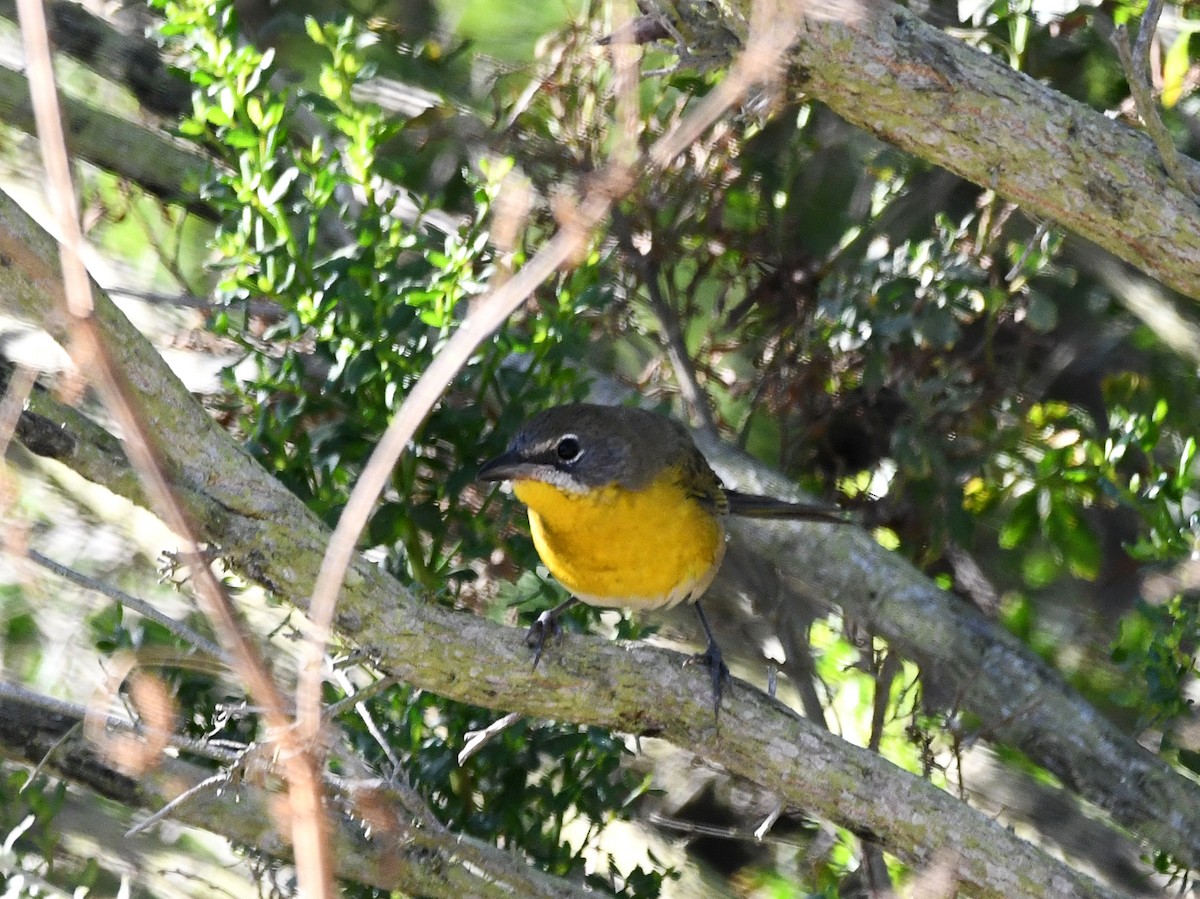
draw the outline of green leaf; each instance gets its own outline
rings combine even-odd
[[[247,97],[246,106],[246,116],[255,127],[260,128],[263,118],[263,112],[261,100],[256,96]]]
[[[1029,586],[1036,589],[1050,585],[1057,579],[1061,572],[1062,565],[1052,551],[1038,548],[1031,551],[1024,557],[1021,564],[1023,578]]]
[[[258,147],[260,142],[258,135],[250,131],[242,129],[233,129],[222,135],[222,142],[229,147],[239,150],[251,150]]]
[[[1039,292],[1032,292],[1028,300],[1026,311],[1026,318],[1031,328],[1040,333],[1046,334],[1054,330],[1058,323],[1058,309],[1055,303]]]
[[[210,105],[205,107],[204,112],[204,120],[219,128],[231,125],[231,118],[222,108],[216,105]]]
[[[304,21],[306,32],[315,45],[324,46],[327,44],[326,37],[320,24],[313,16],[306,16]]]
[[[407,504],[391,502],[386,502],[377,510],[371,518],[367,529],[368,540],[371,545],[391,545],[399,542],[404,536],[407,520],[409,516]]]
[[[1174,488],[1181,493],[1191,488],[1194,479],[1192,469],[1197,449],[1197,440],[1193,437],[1188,437],[1184,442],[1180,455],[1178,466],[1173,479]]]
[[[1103,563],[1103,554],[1098,540],[1088,525],[1076,511],[1069,507],[1058,505],[1053,508],[1047,522],[1049,535],[1055,546],[1061,553],[1072,573],[1078,577],[1093,581],[1098,576]]]
[[[321,90],[324,95],[330,99],[335,101],[341,99],[343,95],[343,84],[338,74],[328,68],[324,68],[320,74],[318,81]]]
[[[1176,105],[1183,94],[1186,76],[1190,68],[1189,45],[1191,35],[1187,30],[1178,35],[1163,59],[1162,78],[1163,84],[1160,96],[1163,107],[1169,109]]]
[[[998,540],[999,545],[1005,549],[1014,549],[1023,545],[1037,528],[1040,522],[1037,506],[1037,494],[1033,490],[1022,496],[1015,505],[1007,521],[1001,528]]]
[[[379,373],[378,363],[374,355],[369,352],[361,352],[349,359],[342,374],[342,388],[350,390],[354,390],[360,388],[367,382],[374,379]]]
[[[269,191],[260,188],[259,193],[260,198],[264,205],[270,207],[277,205],[292,184],[300,174],[296,167],[288,167],[278,178]]]
[[[1178,760],[1181,765],[1196,774],[1200,774],[1200,752],[1184,748],[1178,749]]]

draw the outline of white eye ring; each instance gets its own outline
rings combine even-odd
[[[578,460],[584,453],[577,436],[573,434],[565,434],[559,440],[555,448],[555,452],[558,458],[564,462],[573,462]]]

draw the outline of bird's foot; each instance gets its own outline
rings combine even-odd
[[[540,660],[547,637],[556,637],[561,641],[563,634],[562,628],[558,620],[558,609],[552,609],[542,612],[530,627],[525,637],[525,644],[534,649],[533,669],[536,668]]]
[[[716,643],[710,640],[705,651],[689,658],[685,664],[703,664],[708,667],[710,674],[713,700],[714,716],[719,720],[721,702],[724,686],[732,686],[732,679],[730,671],[724,661],[722,653]]]
[[[537,669],[547,637],[554,636],[561,640],[563,633],[559,620],[561,614],[578,602],[577,598],[573,596],[552,609],[542,612],[527,632],[525,639],[526,645],[534,649],[534,656],[533,667]]]

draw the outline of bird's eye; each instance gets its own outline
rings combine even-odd
[[[556,449],[556,453],[559,459],[565,462],[571,462],[577,459],[582,453],[579,441],[574,435],[566,435],[559,440]]]

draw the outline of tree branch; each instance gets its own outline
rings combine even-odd
[[[914,155],[945,168],[1020,205],[1029,214],[1049,218],[1133,264],[1183,294],[1200,300],[1200,216],[1193,198],[1179,189],[1162,167],[1151,139],[1056,91],[926,23],[906,9],[885,0],[865,0],[856,21],[810,16],[799,41],[790,49],[788,91],[823,102],[850,123]],[[687,0],[647,0],[667,17],[692,16],[689,51],[712,46],[731,56],[730,33],[745,41],[749,0],[720,4],[692,4]],[[1200,163],[1182,158],[1180,167],[1191,184],[1200,179]],[[696,20],[694,9],[710,10],[712,18]]]
[[[1167,128],[1162,120],[1149,78],[1149,50],[1156,24],[1162,9],[1162,0],[1151,0],[1140,24],[1135,47],[1131,50],[1126,27],[1122,24],[1115,29],[1111,39],[1120,59],[1135,106],[1145,128],[1158,150],[1161,163],[1177,187],[1183,192],[1194,197],[1196,188],[1190,184],[1179,153]]]
[[[214,775],[212,769],[165,756],[158,767],[131,778],[113,767],[82,735],[83,709],[47,708],[40,696],[8,687],[0,695],[0,755],[30,765],[44,764],[43,769],[131,808],[161,809],[191,790],[193,795],[172,810],[172,820],[213,832],[277,858],[290,858],[290,849],[282,843],[277,827],[276,795],[253,778],[243,777],[225,790],[195,789]],[[540,874],[520,858],[464,835],[412,828],[403,822],[403,805],[386,786],[372,785],[347,798],[360,818],[345,811],[330,815],[333,853],[338,876],[384,890],[455,899],[467,896],[488,899],[510,899],[513,895],[561,899],[583,893],[575,884]],[[372,814],[369,822],[360,817],[364,803]]]
[[[1062,780],[1072,790],[1107,811],[1116,822],[1181,859],[1200,859],[1200,788],[1113,726],[1016,638],[984,617],[978,610],[937,587],[900,555],[883,550],[866,531],[809,523],[778,524],[734,520],[730,531],[761,563],[773,565],[786,586],[797,593],[840,608],[887,641],[905,657],[935,669],[955,689],[960,706],[988,721],[986,739],[1014,746]],[[723,479],[743,490],[804,500],[786,479],[724,444],[697,434],[697,441]]]
[[[63,101],[64,115],[71,137],[72,152],[76,157],[133,181],[166,202],[179,204],[202,217],[214,218],[211,208],[187,188],[197,183],[213,165],[212,159],[200,149],[151,126],[135,122],[94,107],[75,98],[65,97]],[[34,130],[33,115],[29,102],[29,86],[24,74],[0,65],[0,122],[31,134]]]
[[[69,0],[47,0],[45,7],[50,33],[56,52],[68,54],[107,79],[126,88],[152,113],[173,117],[181,115],[190,109],[191,88],[186,77],[171,72],[162,58],[160,50],[150,39],[121,31],[80,4]],[[16,24],[18,20],[15,0],[0,0],[0,17]]]

